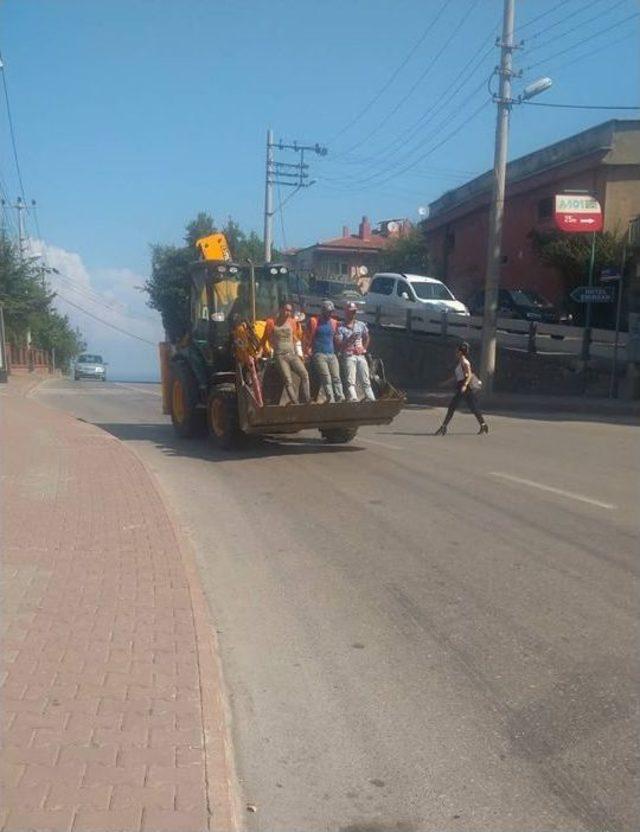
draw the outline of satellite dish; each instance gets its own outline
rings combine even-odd
[[[364,276],[368,274],[368,267],[363,265],[358,267],[358,271],[359,275]]]
[[[427,218],[429,215],[429,208],[424,206],[420,206],[418,209],[418,215],[423,218]]]
[[[392,221],[388,222],[387,227],[388,232],[393,233],[397,232],[399,228],[399,224],[395,221]]]

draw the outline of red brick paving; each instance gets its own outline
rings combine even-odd
[[[187,830],[231,829],[236,825],[216,673],[216,665],[205,606],[193,564],[189,563],[170,516],[150,477],[140,461],[114,437],[21,395],[18,383],[2,393],[2,432],[4,588],[2,695],[3,741],[3,832],[26,830],[134,830]]]

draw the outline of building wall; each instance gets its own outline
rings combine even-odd
[[[552,213],[545,217],[545,208],[552,211],[551,198],[562,190],[585,189],[601,200],[605,215],[605,231],[624,231],[630,218],[640,212],[640,165],[609,166],[594,160],[590,165],[581,164],[565,165],[558,169],[542,172],[508,189],[502,243],[503,263],[501,269],[501,285],[508,288],[525,287],[535,289],[554,302],[563,302],[565,293],[562,277],[558,271],[540,263],[533,250],[530,234],[535,229],[542,231],[554,229]],[[487,193],[465,206],[460,206],[449,212],[449,218],[436,216],[426,222],[425,231],[434,262],[436,275],[442,278],[457,296],[464,300],[483,284],[486,266],[489,208]]]

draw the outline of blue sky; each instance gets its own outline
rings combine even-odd
[[[136,288],[148,273],[148,243],[179,241],[185,222],[200,210],[208,210],[220,221],[230,214],[245,227],[261,231],[265,130],[272,125],[277,138],[328,143],[328,157],[309,159],[317,184],[293,198],[284,209],[284,243],[297,246],[339,234],[343,223],[355,228],[363,213],[375,222],[389,216],[417,217],[417,208],[492,165],[495,108],[488,105],[463,127],[463,122],[488,99],[485,82],[499,56],[491,44],[502,10],[502,0],[323,0],[3,0],[0,6],[0,38],[26,195],[37,200],[40,229],[51,257],[79,287],[73,297],[99,315],[104,297],[108,317],[154,341],[160,329]],[[546,74],[555,82],[545,101],[579,104],[638,104],[639,69],[637,0],[516,0],[516,30],[525,43],[515,62],[525,70],[521,85]],[[513,112],[509,157],[513,158],[612,117],[631,117],[634,113],[547,109],[521,106]],[[116,374],[147,374],[156,360],[152,348],[115,334],[66,306],[88,336],[91,348],[116,354]],[[0,184],[10,199],[19,194],[4,111],[0,116]],[[276,244],[283,244],[282,225],[276,218]],[[31,217],[30,234],[38,236]]]

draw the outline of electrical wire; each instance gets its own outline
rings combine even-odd
[[[560,2],[551,8],[531,19],[525,22],[525,23],[518,27],[518,32],[532,25],[555,11],[560,8],[565,8],[573,2],[577,2],[577,0],[562,0]]]
[[[590,57],[606,49],[608,49],[632,38],[636,39],[637,37],[636,32],[629,32],[627,34],[604,43],[578,55],[569,60],[553,66],[556,71],[570,65],[573,66],[583,58]],[[553,61],[549,62],[553,65]]]
[[[573,18],[587,10],[603,2],[609,2],[609,0],[592,0],[591,5],[587,7],[582,6],[569,14],[551,23],[530,35],[527,36],[526,41],[528,43],[536,40],[543,34],[561,24]],[[519,35],[519,27],[516,26],[516,31]]]
[[[284,219],[283,204],[281,192],[281,187],[279,181],[277,183],[278,203],[279,201],[278,209],[280,217],[281,231],[283,247],[283,251],[288,248],[286,238]]]
[[[459,104],[455,112],[447,115],[412,148],[406,153],[389,164],[385,160],[381,160],[379,165],[384,165],[385,169],[376,171],[368,176],[357,178],[351,178],[351,182],[345,183],[349,185],[362,185],[383,177],[389,168],[394,169],[408,162],[403,171],[413,168],[429,155],[428,153],[410,161],[413,155],[438,134],[450,123],[453,117],[464,110],[469,102],[485,87],[486,82],[483,78],[481,83]],[[379,184],[389,179],[383,179]],[[395,173],[389,178],[394,178]]]
[[[485,51],[486,44],[494,38],[496,29],[492,28],[476,51],[458,73],[454,79],[435,101],[433,105],[424,112],[413,125],[380,149],[377,159],[373,160],[378,166],[387,162],[393,163],[393,159],[388,155],[391,150],[399,150],[412,142],[419,131],[432,121],[438,114],[447,109],[465,86],[476,74],[481,66],[492,53],[494,49],[493,45]],[[338,164],[352,164],[362,166],[361,156],[357,161],[338,162]],[[329,164],[335,163],[335,156],[328,160]],[[333,180],[337,182],[343,181],[344,177]],[[430,132],[427,136],[427,141],[434,133]],[[471,70],[465,76],[466,72],[473,63]],[[479,53],[483,53],[478,61]],[[485,86],[483,81],[480,87]],[[462,81],[458,82],[462,76]]]
[[[21,194],[26,205],[26,197],[17,150],[17,146],[11,110],[9,95],[3,58],[0,52],[0,73],[2,76],[2,81],[6,106],[9,129],[15,165]]]
[[[631,106],[625,105],[621,106],[603,105],[587,105],[569,104],[542,102],[538,102],[525,100],[520,103],[530,106],[570,109],[593,110],[623,110],[638,111],[640,110],[640,106]]]
[[[579,29],[603,17],[603,12],[599,13],[579,23],[577,27],[575,26],[571,29],[560,33],[550,38],[539,44],[527,48],[525,53],[529,54],[547,46],[559,40],[565,39],[570,35],[574,33]],[[606,9],[607,15],[628,1],[626,0],[619,0],[610,6]],[[602,0],[596,0],[596,2],[602,2]]]
[[[549,56],[547,56],[527,66],[523,71],[527,71],[540,65],[545,64],[572,51],[582,45],[610,31],[627,22],[640,16],[640,12],[637,12],[614,23],[605,29],[600,30],[561,51]]]
[[[401,108],[412,95],[428,74],[470,17],[480,1],[481,0],[471,0],[470,6],[463,13],[458,22],[452,29],[450,34],[406,93],[398,101],[390,111],[364,138],[353,145],[344,152],[350,152],[368,142],[372,136],[376,135]]]
[[[336,133],[330,139],[329,144],[332,144],[362,118],[390,87],[424,41],[438,21],[449,4],[449,0],[445,0],[442,4],[434,17],[427,26],[407,55],[379,89],[363,108]]]
[[[101,318],[93,313],[87,310],[57,292],[55,296],[59,298],[64,302],[86,315],[102,324],[123,334],[154,347],[156,347],[156,343],[126,330]]]

